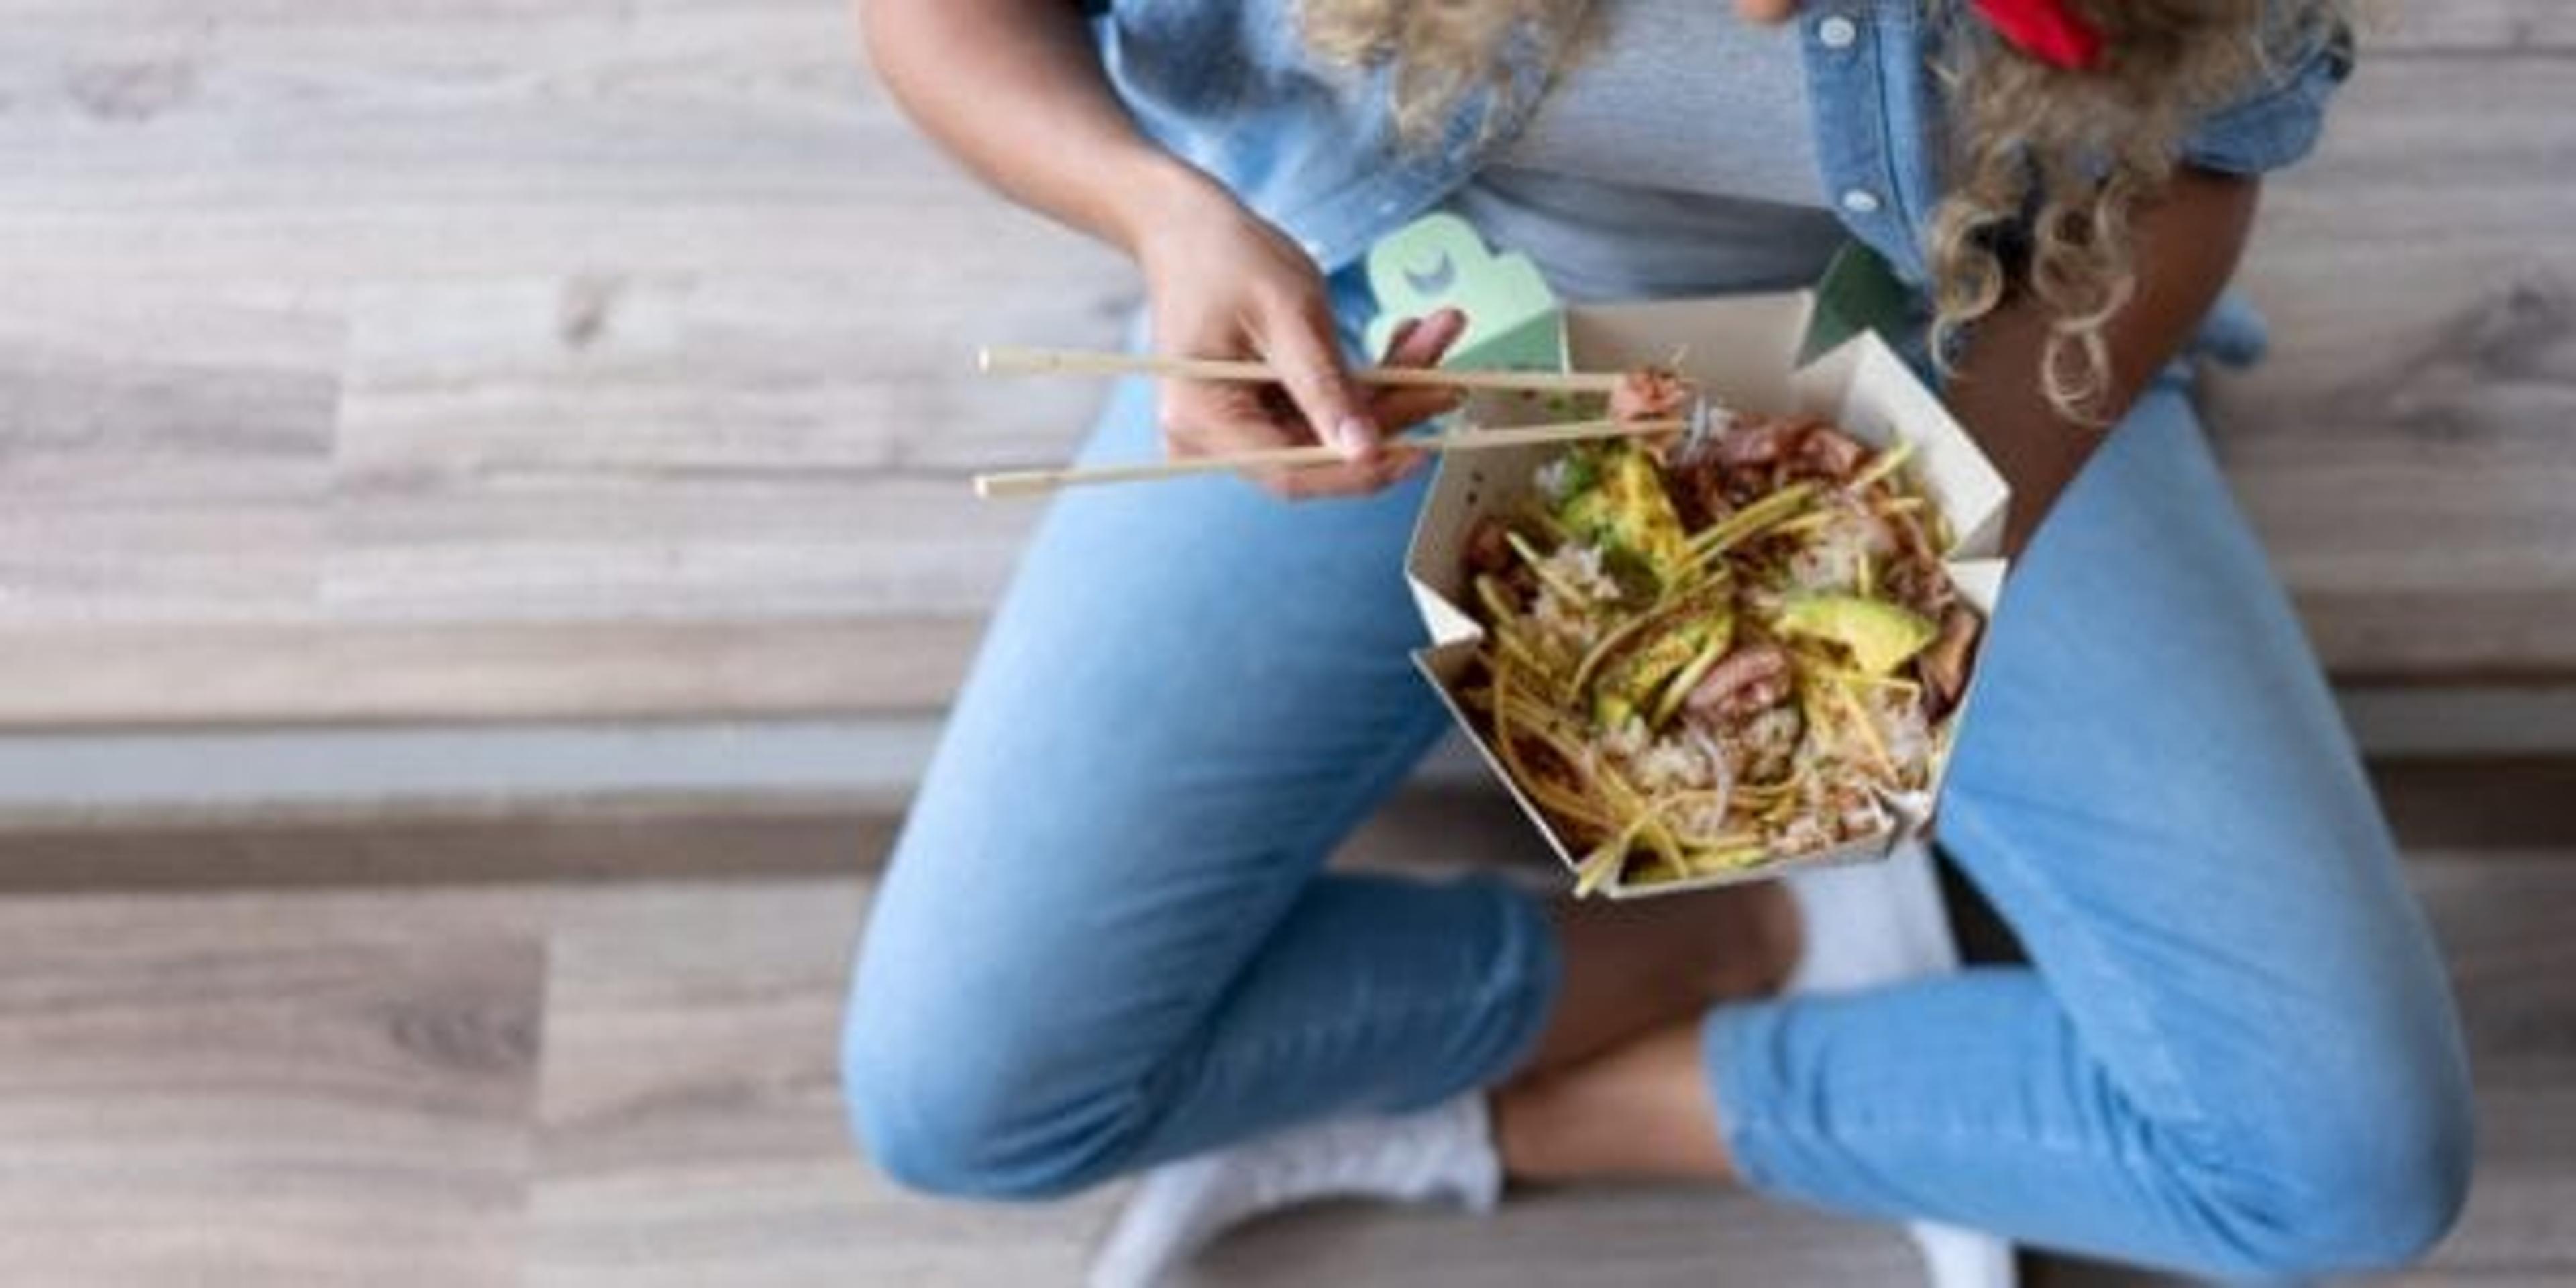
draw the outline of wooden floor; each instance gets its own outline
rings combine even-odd
[[[912,711],[941,706],[1033,512],[966,501],[968,471],[1061,456],[1090,415],[1095,391],[1076,383],[979,383],[965,373],[971,346],[988,341],[1113,342],[1135,287],[1112,256],[1004,208],[935,161],[869,79],[839,0],[378,0],[248,5],[212,0],[0,0],[0,617],[0,725]],[[2418,3],[2377,43],[2316,162],[2275,185],[2248,280],[2280,328],[2277,361],[2218,396],[2222,447],[2332,667],[2354,683],[2576,675],[2576,243],[2576,18],[2561,0]]]
[[[809,831],[662,821],[601,827],[275,829],[232,834],[242,853],[366,845],[374,882],[337,887],[153,888],[0,896],[0,1282],[32,1284],[813,1285],[1071,1283],[1118,1194],[1036,1209],[932,1204],[895,1191],[847,1146],[832,1076],[841,987],[868,893],[862,868],[885,834],[851,836],[841,875],[805,875],[822,855]],[[1514,1199],[1496,1219],[1333,1208],[1257,1225],[1213,1252],[1194,1282],[1250,1285],[1839,1285],[1915,1283],[1906,1244],[1890,1231],[1711,1191],[1572,1189]],[[2576,848],[2421,848],[2412,863],[2464,999],[2481,1094],[2484,1156],[2467,1219],[2429,1266],[2399,1282],[2488,1287],[2576,1282],[2576,940]],[[1490,802],[1395,810],[1361,834],[1361,859],[1414,852],[1434,838],[1530,842],[1508,813]],[[666,847],[721,851],[742,877],[679,880],[630,861],[659,836]],[[486,871],[553,871],[556,880],[412,886],[463,847],[486,852]],[[159,868],[176,873],[211,844],[205,833],[161,833]],[[61,860],[77,840],[0,836],[0,868],[17,870],[30,846]],[[2061,1263],[2033,1288],[2138,1282]],[[153,835],[116,839],[133,866]],[[227,867],[227,881],[259,880],[255,864]]]

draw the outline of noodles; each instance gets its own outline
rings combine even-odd
[[[1525,513],[1485,519],[1471,539],[1475,612],[1483,619],[1484,728],[1502,768],[1577,850],[1578,894],[1739,872],[1885,832],[1887,796],[1926,789],[1950,741],[1949,721],[1980,622],[1961,603],[1937,557],[1948,526],[1908,474],[1909,449],[1875,452],[1821,422],[1741,418],[1711,440],[1686,447],[1631,439],[1571,446],[1539,467],[1538,498]]]

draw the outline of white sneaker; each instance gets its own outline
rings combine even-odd
[[[1852,991],[1958,969],[1959,960],[1928,849],[1916,843],[1878,863],[1818,870],[1785,878],[1800,911],[1803,937],[1802,958],[1783,987],[1786,993]],[[2017,1275],[2011,1243],[1998,1237],[1964,1228],[1917,1221],[1907,1227],[1923,1258],[1930,1288],[2016,1288]]]
[[[1240,1146],[1155,1167],[1145,1175],[1092,1260],[1090,1288],[1150,1288],[1219,1233],[1256,1215],[1326,1199],[1361,1198],[1413,1203],[1449,1200],[1476,1212],[1493,1208],[1504,1179],[1483,1094],[1469,1092],[1426,1110],[1403,1115],[1346,1117],[1290,1129]]]
[[[1785,993],[1829,993],[1853,991],[1957,969],[1959,962],[1928,850],[1919,845],[1907,845],[1884,861],[1797,873],[1782,879],[1798,908],[1802,933],[1801,957],[1782,987]]]

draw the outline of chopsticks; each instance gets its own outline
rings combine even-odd
[[[980,474],[972,480],[979,498],[992,499],[1042,494],[1065,487],[1154,480],[1265,467],[1289,467],[1340,463],[1344,458],[1339,450],[1322,444],[1221,455],[1085,468],[1041,469]],[[1472,451],[1601,438],[1642,436],[1687,430],[1689,421],[1672,419],[1645,421],[1596,420],[1511,428],[1467,428],[1431,434],[1401,435],[1385,440],[1381,450],[1431,452]]]
[[[978,370],[990,375],[1152,375],[1161,377],[1244,382],[1277,382],[1281,377],[1270,364],[1255,361],[1179,358],[1118,352],[989,346],[979,351]],[[1383,387],[1424,387],[1552,393],[1607,394],[1617,389],[1626,377],[1617,373],[1561,372],[1506,370],[1454,370],[1437,368],[1363,367],[1349,371],[1354,382]]]

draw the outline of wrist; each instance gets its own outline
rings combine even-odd
[[[1159,233],[1195,224],[1212,217],[1233,217],[1240,209],[1232,194],[1195,167],[1154,146],[1144,145],[1105,187],[1111,197],[1103,227],[1112,242],[1140,263]]]

